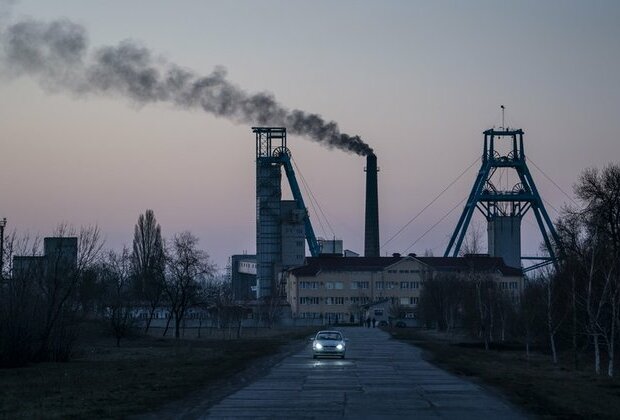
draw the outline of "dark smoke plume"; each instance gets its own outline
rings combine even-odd
[[[331,148],[336,148],[362,155],[372,154],[372,149],[359,137],[341,133],[336,122],[324,120],[320,115],[285,108],[269,93],[249,94],[226,79],[226,69],[216,68],[210,75],[202,76],[153,55],[150,50],[131,41],[124,41],[114,46],[105,46],[89,51],[87,33],[82,26],[66,20],[47,22],[28,20],[9,25],[1,34],[4,68],[13,76],[32,76],[46,89],[52,91],[68,91],[76,95],[105,94],[122,96],[141,104],[165,102],[184,108],[201,108],[206,112],[242,123],[265,126],[284,126],[291,133],[308,137]]]

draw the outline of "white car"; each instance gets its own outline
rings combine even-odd
[[[320,356],[337,356],[344,359],[346,352],[346,340],[340,331],[332,330],[326,330],[324,331],[319,331],[315,336],[310,338],[312,344],[313,358],[316,358]]]

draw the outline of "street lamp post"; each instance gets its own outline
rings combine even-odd
[[[4,229],[6,225],[7,221],[6,217],[1,219],[0,220],[0,278],[3,278],[4,258]]]

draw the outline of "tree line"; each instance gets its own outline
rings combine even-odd
[[[605,373],[610,377],[614,375],[615,352],[620,325],[620,165],[612,164],[600,170],[595,168],[583,171],[574,187],[577,202],[565,206],[555,224],[559,239],[554,249],[559,258],[555,267],[549,267],[525,278],[523,290],[516,294],[511,289],[503,289],[490,273],[471,272],[458,274],[440,274],[426,280],[420,297],[419,318],[428,326],[443,331],[464,330],[472,337],[483,342],[486,349],[498,343],[515,342],[522,344],[528,356],[532,345],[548,353],[552,363],[557,364],[561,357],[568,358],[574,369],[578,369],[585,365],[592,366],[596,374],[601,374],[606,363]]]
[[[84,321],[90,318],[104,319],[117,344],[132,331],[142,327],[142,333],[149,333],[156,311],[163,309],[168,314],[164,334],[172,327],[176,338],[180,337],[181,326],[191,308],[202,308],[221,322],[231,323],[241,319],[246,314],[233,304],[230,283],[215,281],[216,269],[206,252],[200,248],[198,238],[190,232],[177,233],[167,241],[162,238],[161,229],[151,209],[140,215],[135,226],[132,249],[125,247],[119,251],[105,249],[100,229],[96,226],[89,226],[76,230],[66,225],[59,226],[52,235],[57,238],[77,237],[77,260],[69,264],[61,252],[41,257],[42,240],[38,237],[20,236],[13,232],[5,240],[4,271],[1,275],[0,292],[0,366],[21,366],[32,362],[69,360]],[[147,314],[141,326],[136,322],[136,309]],[[14,256],[34,257],[18,260],[14,267]]]

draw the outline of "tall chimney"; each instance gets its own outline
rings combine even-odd
[[[365,220],[365,236],[364,257],[380,257],[379,236],[378,198],[377,175],[378,170],[377,163],[377,158],[375,154],[367,154],[366,175],[366,197]]]

